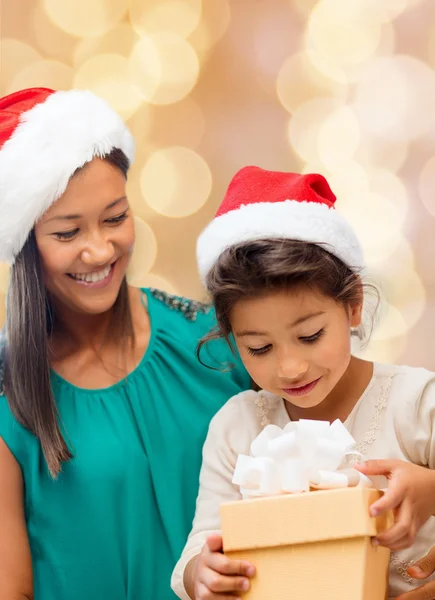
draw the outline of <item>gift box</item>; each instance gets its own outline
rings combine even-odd
[[[275,425],[269,425],[252,442],[250,456],[239,455],[234,473],[233,483],[239,486],[243,500],[221,505],[221,524],[224,553],[231,558],[251,561],[256,566],[257,572],[245,600],[386,600],[388,586],[389,549],[372,545],[371,538],[390,527],[394,520],[391,513],[375,518],[369,515],[369,506],[381,497],[382,492],[373,488],[373,483],[352,466],[363,457],[358,453],[355,440],[340,421],[329,422],[306,420],[288,423],[283,430]]]
[[[362,487],[354,487],[250,499],[221,505],[221,524],[224,552],[230,558],[252,561],[258,571],[251,583],[251,590],[243,597],[249,600],[383,600],[387,599],[389,556],[389,549],[371,544],[371,538],[391,525],[392,514],[375,518],[369,517],[369,506],[381,496],[382,492]]]

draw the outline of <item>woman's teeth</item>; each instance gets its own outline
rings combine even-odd
[[[105,279],[109,274],[112,266],[108,266],[107,268],[101,271],[97,272],[90,273],[84,274],[70,274],[71,277],[77,280],[83,281],[89,283],[96,283]]]

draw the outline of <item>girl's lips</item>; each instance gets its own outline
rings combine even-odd
[[[92,289],[100,289],[105,287],[110,284],[114,273],[115,267],[117,260],[111,266],[109,273],[104,279],[97,282],[88,282],[69,277],[78,284],[84,287]]]
[[[284,393],[290,396],[301,396],[306,395],[311,392],[320,380],[322,378],[319,378],[307,384],[302,386],[291,388],[289,388],[283,389]]]

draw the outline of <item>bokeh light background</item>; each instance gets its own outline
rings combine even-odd
[[[18,0],[2,0],[1,31],[1,94],[32,86],[89,88],[103,97],[126,119],[138,143],[137,158],[128,183],[130,199],[136,215],[138,242],[129,275],[130,281],[201,299],[205,296],[197,276],[194,253],[196,236],[213,215],[233,173],[248,163],[275,170],[318,171],[326,175],[339,198],[338,204],[357,231],[365,248],[370,276],[379,283],[386,298],[379,325],[365,354],[377,360],[401,362],[435,368],[435,0]],[[7,285],[8,269],[0,264],[0,323],[4,318],[4,296]]]

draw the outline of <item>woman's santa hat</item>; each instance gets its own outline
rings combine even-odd
[[[0,260],[12,264],[37,221],[64,192],[69,180],[76,170],[95,158],[107,155],[115,148],[122,150],[131,163],[134,155],[134,144],[132,136],[120,117],[104,101],[88,91],[75,90],[67,91],[55,91],[43,88],[33,88],[20,91],[0,99]]]
[[[289,173],[267,171],[255,166],[242,168],[232,179],[224,199],[214,219],[200,235],[197,245],[197,257],[200,274],[203,281],[224,250],[236,244],[262,239],[293,239],[320,245],[326,250],[339,258],[354,271],[362,269],[364,263],[362,250],[354,231],[344,218],[335,209],[336,198],[325,178],[319,174],[310,174],[304,175]]]

